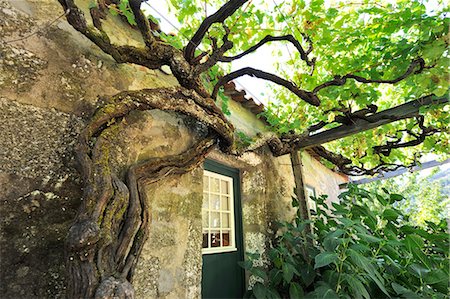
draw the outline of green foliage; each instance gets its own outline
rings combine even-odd
[[[426,227],[428,222],[438,223],[448,217],[448,209],[450,206],[450,169],[440,171],[438,167],[429,174],[424,176],[421,172],[410,173],[394,178],[376,181],[365,185],[365,188],[373,191],[386,189],[401,194],[405,197],[394,205],[409,217],[411,224]]]
[[[273,41],[273,73],[286,78],[301,88],[311,92],[317,86],[338,76],[352,74],[371,79],[386,80],[397,78],[407,70],[412,60],[422,57],[427,67],[419,74],[414,74],[395,84],[364,84],[349,80],[342,86],[335,86],[319,90],[318,95],[322,102],[320,107],[314,107],[301,100],[284,88],[273,86],[272,94],[260,100],[272,99],[266,106],[265,116],[274,131],[278,133],[296,132],[303,133],[308,127],[321,121],[330,122],[343,113],[339,111],[345,108],[356,111],[373,104],[381,111],[429,94],[442,96],[448,93],[449,71],[449,9],[444,0],[351,1],[293,0],[289,1],[249,1],[223,22],[230,30],[229,38],[235,46],[224,55],[229,56],[241,53],[259,42],[267,35],[278,36],[293,35],[305,49],[309,48],[309,39],[314,47],[309,58],[317,58],[314,71],[301,59],[299,54],[291,45]],[[421,114],[425,116],[425,126],[440,129],[437,133],[426,137],[424,142],[413,148],[393,149],[387,157],[374,153],[373,147],[402,139],[402,143],[410,141],[421,131],[415,119],[408,119],[389,124],[326,144],[327,149],[340,153],[351,160],[354,165],[368,169],[377,166],[381,162],[395,164],[412,164],[421,155],[432,153],[445,157],[449,155],[449,128],[450,110],[448,105],[444,108],[429,107],[422,109]],[[162,40],[181,50],[197,30],[202,21],[222,6],[225,1],[209,0],[199,0],[185,1],[169,0],[169,6],[181,25],[176,36],[160,34]],[[225,31],[221,24],[213,24],[197,48],[197,55],[202,52],[211,54],[213,50],[211,38],[215,38],[220,48]],[[220,64],[221,72],[216,64],[204,78],[206,89],[211,91],[219,73],[228,73],[228,64]],[[110,5],[111,12],[123,14],[131,24],[136,24],[126,0],[121,0],[118,5]],[[221,107],[225,114],[229,114],[228,101],[220,90],[219,95]],[[335,127],[337,123],[330,123],[324,129]],[[413,134],[405,134],[407,129]]]
[[[253,139],[249,136],[248,135],[241,131],[237,131],[236,134],[238,138],[238,145],[242,147],[246,147],[250,145],[253,141]]]
[[[176,36],[170,35],[163,33],[159,33],[159,37],[166,42],[176,48],[181,50],[184,46],[183,42],[180,38]]]
[[[203,82],[207,89],[208,89],[212,90],[217,82],[219,78],[223,76],[223,70],[218,67],[220,66],[216,65],[206,71],[206,73],[202,77]],[[228,116],[231,115],[231,111],[229,109],[229,97],[226,96],[223,91],[223,88],[221,88],[218,93],[218,100],[219,98],[218,104],[220,104],[221,109],[224,114]]]
[[[229,56],[242,52],[257,43],[268,34],[274,36],[293,35],[306,50],[310,44],[303,34],[309,37],[313,45],[311,56],[317,58],[314,73],[310,75],[311,70],[292,46],[274,42],[273,73],[284,77],[303,89],[310,90],[337,75],[353,74],[372,79],[394,79],[404,73],[413,59],[423,58],[428,67],[420,74],[413,75],[393,85],[383,84],[362,84],[349,79],[345,85],[326,88],[318,92],[323,104],[319,107],[312,107],[285,89],[274,85],[265,116],[275,132],[282,133],[293,131],[302,133],[310,126],[321,121],[329,122],[342,113],[335,109],[350,108],[353,112],[374,103],[380,111],[428,94],[443,95],[448,91],[449,65],[449,9],[444,1],[413,1],[407,0],[385,1],[354,1],[292,0],[288,1],[249,1],[224,22],[230,30],[230,39],[235,46],[225,54]],[[441,129],[441,132],[426,137],[426,141],[413,149],[394,149],[388,157],[381,157],[373,152],[373,147],[402,137],[404,143],[414,138],[400,131],[408,129],[416,134],[420,130],[414,119],[404,120],[393,123],[327,144],[327,148],[351,159],[354,165],[369,168],[377,166],[382,158],[385,163],[409,164],[416,160],[418,152],[422,155],[429,153],[448,155],[448,122],[450,116],[448,107],[444,109],[424,109],[423,114],[426,118],[425,125]],[[206,0],[180,1],[170,0],[171,6],[182,25],[179,38],[193,36],[204,17],[218,10],[224,1]],[[198,48],[202,51],[211,52],[212,46],[208,36],[213,36],[220,42],[225,32],[220,24],[214,24]],[[332,128],[337,124],[330,124],[324,128]]]
[[[109,6],[109,10],[112,15],[117,15],[119,14],[125,16],[129,24],[133,25],[137,25],[134,15],[129,5],[129,0],[120,0],[119,4],[117,5],[111,5]]]
[[[230,114],[231,116],[231,111],[229,109],[229,98],[222,93],[219,93],[219,94],[221,101],[221,109],[224,114],[229,116]]]
[[[408,225],[408,217],[395,206],[404,199],[402,195],[385,192],[369,192],[351,185],[348,190],[340,195],[342,204],[333,203],[331,209],[325,202],[326,196],[317,197],[317,214],[312,221],[303,221],[298,214],[292,223],[281,223],[279,234],[268,254],[271,264],[269,268],[253,267],[252,259],[258,258],[253,255],[242,265],[253,275],[259,278],[248,296],[256,298],[441,298],[448,298],[449,286],[449,238],[445,221],[420,228]],[[315,232],[311,235],[305,232],[306,224],[311,222]],[[299,204],[293,199],[294,206]]]
[[[89,9],[94,8],[98,7],[97,6],[97,2],[93,0],[91,0],[88,5],[88,7]]]

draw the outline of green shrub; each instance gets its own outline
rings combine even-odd
[[[280,223],[280,230],[268,255],[271,264],[269,268],[254,267],[252,260],[259,257],[251,254],[250,259],[241,265],[258,279],[247,296],[253,298],[380,298],[449,298],[449,238],[446,222],[437,225],[429,222],[426,228],[413,227],[407,224],[407,217],[394,207],[394,203],[404,198],[398,194],[390,194],[385,190],[377,195],[351,185],[348,190],[340,195],[341,204],[333,203],[330,210],[325,203],[326,196],[317,197],[317,214],[309,221],[303,221],[298,214],[292,223]],[[314,234],[306,234],[305,227],[307,223],[312,223]],[[294,197],[292,206],[297,206],[298,202]]]

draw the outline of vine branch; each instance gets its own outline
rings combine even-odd
[[[141,48],[127,45],[113,45],[107,33],[97,26],[89,25],[82,10],[75,4],[74,0],[58,0],[63,7],[68,12],[66,16],[68,22],[78,31],[88,38],[104,52],[110,55],[119,63],[131,63],[143,66],[149,69],[158,69],[164,65],[170,66],[173,74],[181,85],[186,88],[194,90],[203,97],[208,98],[209,94],[205,89],[201,82],[199,77],[194,73],[189,63],[185,60],[181,51],[166,43],[156,40],[149,31],[148,22],[138,7],[140,7],[139,0],[133,0],[133,12],[145,42],[146,46]],[[214,105],[211,99],[212,105]]]
[[[401,137],[396,140],[392,141],[387,141],[386,144],[373,147],[374,153],[376,154],[380,154],[384,156],[389,156],[393,149],[405,148],[409,147],[416,146],[423,143],[427,137],[442,131],[432,126],[425,126],[424,121],[425,119],[423,115],[419,115],[417,118],[417,124],[421,130],[421,132],[416,133],[411,130],[405,129],[398,132],[404,132],[408,135],[414,138],[411,140],[402,142],[403,138]]]
[[[129,4],[135,18],[135,20],[147,47],[151,50],[156,40],[152,33],[152,31],[149,22],[147,18],[143,13],[140,8],[141,6],[142,0],[129,0]]]
[[[148,236],[149,216],[148,201],[144,187],[169,175],[181,174],[190,171],[199,165],[211,149],[217,144],[225,151],[231,151],[233,142],[233,128],[220,112],[210,108],[205,100],[193,91],[178,87],[135,91],[125,91],[107,99],[104,106],[96,110],[89,123],[80,134],[76,150],[77,156],[85,186],[82,204],[75,223],[70,229],[66,242],[67,268],[69,272],[68,293],[69,298],[134,298],[134,291],[131,284],[134,271],[144,243]],[[149,159],[130,167],[126,176],[126,181],[122,181],[115,172],[108,157],[108,151],[116,137],[113,132],[121,125],[121,120],[132,111],[152,110],[153,109],[176,112],[193,118],[207,127],[207,134],[186,151],[177,155]]]
[[[212,44],[213,49],[212,54],[208,57],[207,61],[199,65],[195,69],[195,73],[200,74],[206,71],[212,67],[218,62],[225,52],[229,50],[233,47],[233,43],[228,38],[230,31],[228,27],[224,23],[223,26],[225,33],[222,39],[222,44],[219,48],[217,44],[217,39],[214,37],[210,37]],[[195,61],[199,60],[208,54],[206,53],[202,53],[193,60]]]
[[[340,126],[310,135],[308,130],[301,134],[291,133],[282,135],[280,138],[276,137],[267,142],[273,154],[277,156],[287,154],[294,150],[313,147],[335,140],[384,125],[399,120],[418,117],[420,108],[429,105],[449,105],[448,94],[438,97],[432,94],[420,98],[383,111],[361,117],[351,118],[349,122],[347,118],[342,119],[346,123]],[[315,129],[324,127],[327,124],[324,122],[320,122],[308,129]],[[366,111],[364,109],[359,111]]]
[[[393,79],[389,80],[368,79],[357,75],[352,74],[348,74],[343,76],[337,76],[332,80],[325,82],[314,88],[313,93],[315,94],[321,90],[328,87],[333,86],[341,86],[345,84],[348,79],[353,79],[358,82],[367,84],[369,83],[392,84],[398,83],[406,78],[412,74],[417,74],[422,72],[426,68],[425,63],[423,59],[419,57],[419,58],[413,60],[410,64],[407,70],[400,76]]]
[[[319,98],[313,93],[299,88],[293,83],[282,78],[276,75],[259,70],[250,67],[246,67],[230,73],[218,80],[217,84],[215,86],[211,97],[214,99],[216,98],[220,87],[232,80],[242,76],[247,75],[270,81],[286,88],[303,100],[314,106],[319,106],[320,102]]]
[[[259,42],[245,51],[237,55],[229,57],[225,56],[220,57],[219,62],[231,62],[235,60],[239,59],[255,51],[266,43],[274,41],[287,41],[294,45],[300,54],[300,58],[306,62],[308,66],[314,67],[315,59],[309,59],[308,55],[312,50],[312,44],[310,41],[310,47],[305,51],[297,39],[290,34],[289,35],[279,36],[275,36],[267,35]]]
[[[386,163],[383,161],[378,165],[372,168],[368,169],[361,167],[353,165],[351,160],[338,153],[334,153],[325,149],[323,146],[315,146],[310,149],[316,154],[335,165],[339,170],[341,172],[347,175],[354,176],[370,175],[374,175],[381,172],[390,171],[394,171],[402,167],[409,167],[402,164],[390,163]]]
[[[222,23],[244,4],[249,0],[231,0],[227,2],[215,13],[206,18],[201,24],[185,48],[184,53],[184,57],[190,64],[194,58],[196,49],[211,26],[215,23]]]

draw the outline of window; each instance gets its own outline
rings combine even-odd
[[[214,253],[236,251],[234,224],[234,215],[233,178],[225,176],[205,170],[203,178],[203,193],[202,216],[203,239],[202,246],[202,253]]]
[[[305,185],[306,200],[307,202],[308,208],[311,212],[312,211],[316,212],[316,202],[310,197],[316,197],[316,193],[315,188],[308,185]]]

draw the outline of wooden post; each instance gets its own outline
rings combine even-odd
[[[310,215],[306,198],[306,194],[304,184],[302,167],[301,152],[299,151],[293,151],[290,155],[291,161],[294,177],[296,189],[294,190],[298,200],[300,216],[303,220],[310,220]],[[311,225],[307,223],[306,230],[308,233],[312,233]]]

